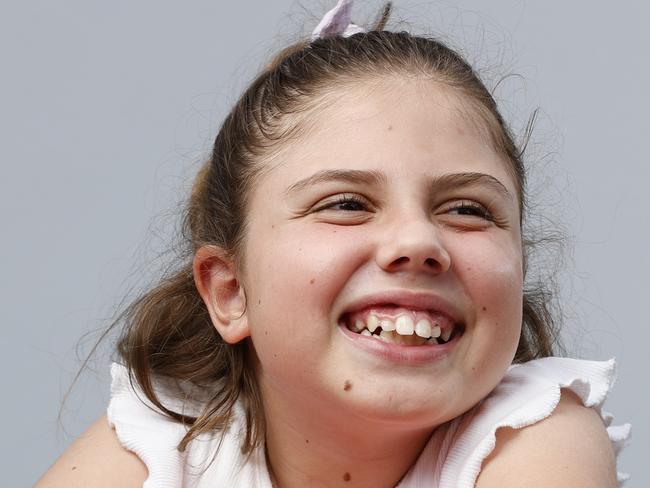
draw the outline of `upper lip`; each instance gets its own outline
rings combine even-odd
[[[461,322],[462,315],[458,308],[449,301],[439,295],[428,292],[401,290],[388,290],[363,296],[350,302],[345,308],[341,316],[368,308],[373,306],[386,305],[390,304],[406,308],[438,312],[446,315],[456,323]]]

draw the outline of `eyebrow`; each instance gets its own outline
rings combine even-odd
[[[379,184],[387,182],[387,178],[383,172],[371,170],[332,169],[334,170],[321,170],[312,175],[293,184],[285,192],[287,195],[296,193],[316,184],[336,181],[360,184],[365,184],[369,186],[378,186]]]
[[[503,183],[493,176],[485,173],[471,172],[456,173],[446,174],[430,179],[430,188],[440,190],[450,190],[470,185],[483,185],[497,192],[508,200],[513,200],[513,196]]]
[[[285,192],[288,195],[296,193],[316,184],[336,181],[377,186],[382,183],[386,183],[388,179],[383,172],[372,170],[362,170],[334,169],[332,170],[322,170],[291,185]],[[509,200],[513,200],[513,196],[505,186],[496,178],[488,174],[476,172],[462,172],[441,175],[429,178],[428,185],[432,191],[450,190],[470,185],[485,185]]]

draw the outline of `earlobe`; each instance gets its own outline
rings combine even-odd
[[[213,245],[200,247],[196,252],[193,261],[193,273],[196,286],[208,310],[212,323],[225,341],[232,344],[239,342],[250,335],[247,322],[245,293],[236,273],[236,268],[232,259],[223,249]]]

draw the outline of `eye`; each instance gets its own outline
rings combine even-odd
[[[487,208],[477,202],[471,201],[460,201],[454,203],[446,209],[446,213],[454,215],[476,217],[493,222],[494,218]]]
[[[323,203],[323,204],[317,207],[315,211],[331,210],[335,211],[356,212],[364,211],[368,209],[368,204],[366,200],[359,196],[354,194],[341,194],[336,196],[332,199]]]

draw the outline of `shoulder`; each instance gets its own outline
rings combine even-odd
[[[546,487],[569,486],[576,488],[616,487],[616,464],[614,451],[602,420],[597,412],[584,406],[579,397],[569,390],[563,389],[559,403],[551,415],[541,421],[520,429],[514,429],[507,427],[497,430],[495,450],[484,460],[476,485],[477,488],[504,488],[524,486]]]
[[[120,444],[114,429],[110,427],[105,414],[95,422],[69,447],[37,483],[34,488],[59,488],[92,487],[96,488],[120,486],[124,488],[141,487],[147,478],[148,474],[145,464],[133,453],[127,450]]]

